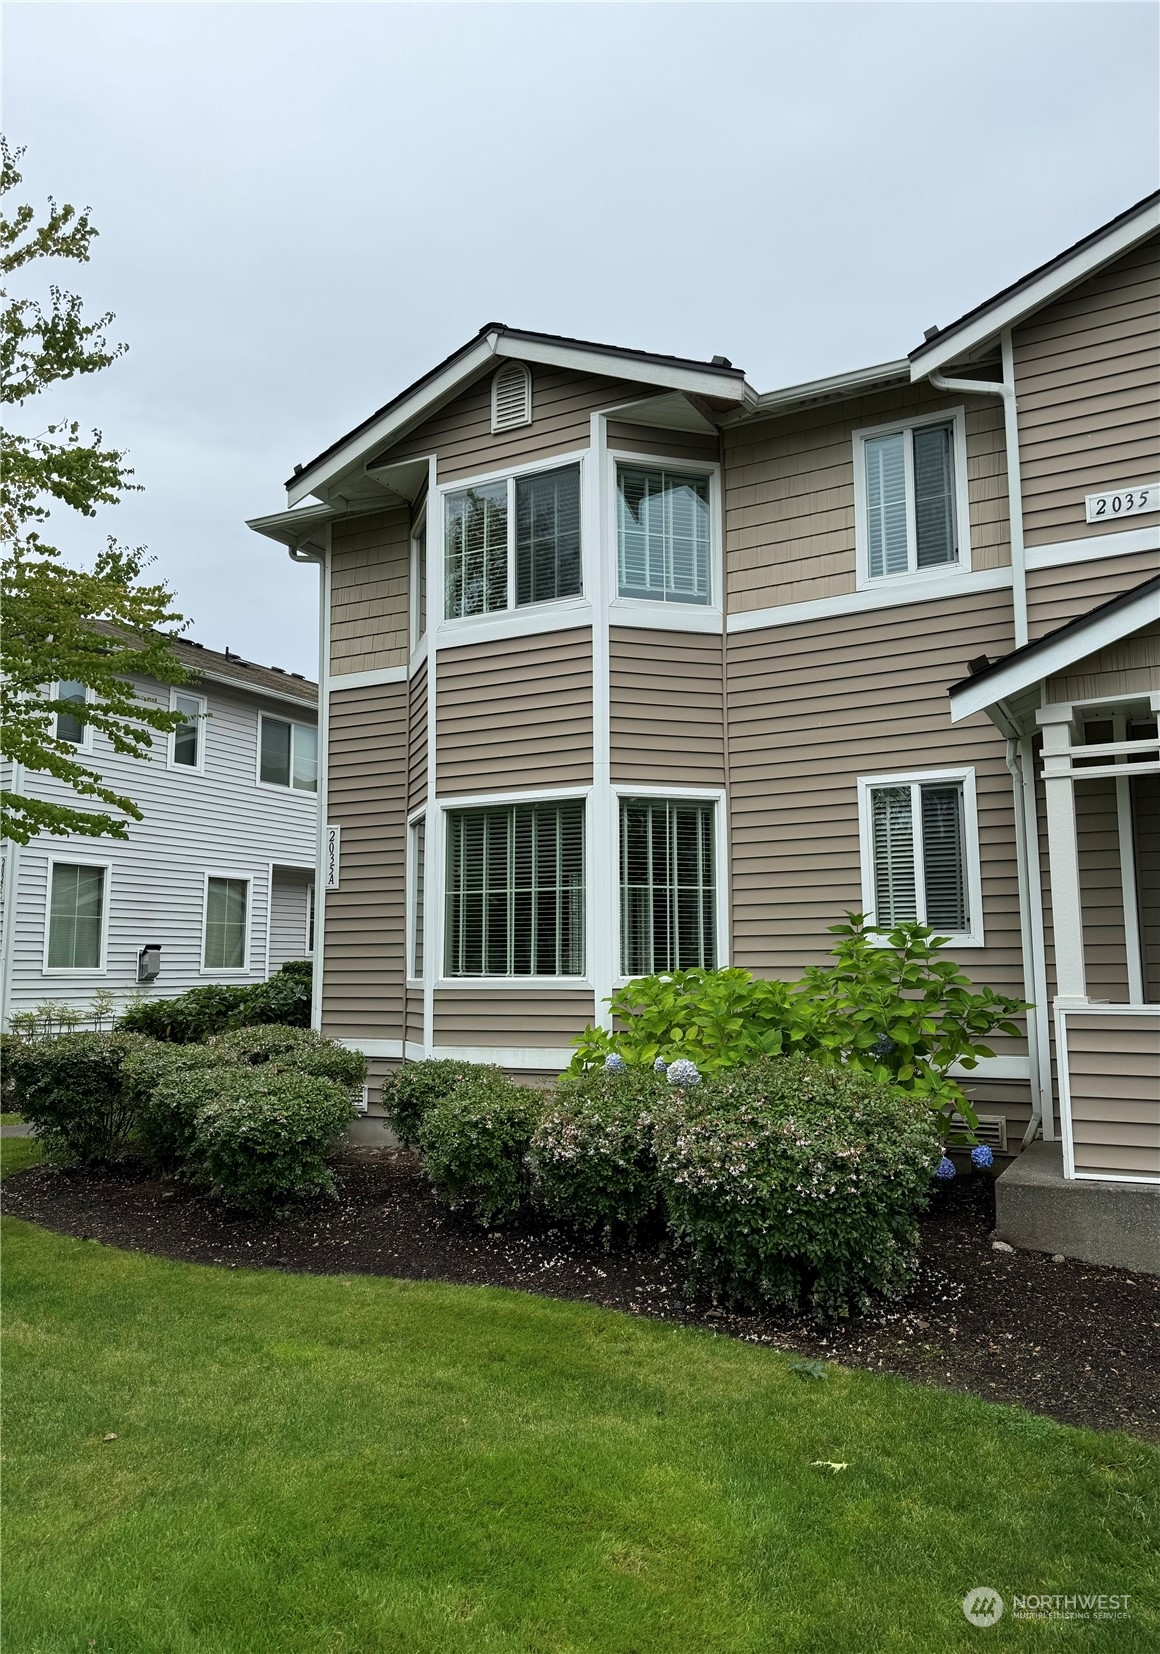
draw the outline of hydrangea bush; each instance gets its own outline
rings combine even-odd
[[[656,1161],[671,1234],[690,1259],[694,1281],[738,1306],[805,1305],[817,1315],[843,1314],[867,1304],[871,1293],[895,1295],[906,1287],[914,1264],[918,1216],[928,1201],[941,1150],[937,1122],[923,1100],[864,1073],[812,1060],[773,1059],[708,1078],[702,1086],[673,1093],[670,1108],[659,1116],[654,1133]]]
[[[563,1077],[531,1140],[531,1162],[538,1198],[550,1213],[587,1232],[599,1235],[607,1247],[614,1239],[631,1243],[656,1223],[660,1212],[660,1193],[652,1142],[655,1119],[668,1100],[663,1077],[640,1067],[631,1068],[621,1061]]]
[[[530,1150],[532,1137],[549,1100],[544,1092],[512,1083],[499,1074],[486,1072],[465,1076],[430,1107],[423,1116],[418,1135],[426,1174],[451,1209],[465,1211],[486,1228],[514,1220],[530,1200]]]

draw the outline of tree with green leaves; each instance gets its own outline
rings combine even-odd
[[[8,278],[41,260],[87,262],[96,231],[88,213],[50,199],[44,215],[25,203],[9,209],[7,198],[22,182],[18,166],[22,153],[0,139],[0,267],[5,281],[0,322],[0,398],[6,406],[0,443],[3,478],[0,494],[2,629],[0,633],[0,754],[14,766],[12,787],[0,799],[0,835],[24,844],[40,832],[126,838],[129,818],[142,819],[137,805],[106,786],[100,772],[84,762],[77,734],[88,724],[103,733],[117,752],[148,760],[154,733],[166,733],[181,723],[181,714],[140,701],[129,680],[134,674],[173,684],[188,680],[161,629],[180,625],[167,587],[140,579],[152,559],[109,538],[88,569],[71,567],[41,533],[55,504],[90,518],[134,487],[124,453],[105,446],[99,430],[83,435],[77,421],[52,422],[33,435],[16,429],[16,413],[59,382],[103,370],[126,348],[107,341],[111,312],[86,322],[80,298],[51,282],[45,303],[33,296],[9,296]],[[21,769],[50,775],[81,798],[92,797],[110,809],[100,811],[29,797],[20,790]]]

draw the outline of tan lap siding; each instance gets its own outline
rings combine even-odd
[[[1026,544],[1031,546],[1118,531],[1129,523],[1088,524],[1085,519],[1085,495],[1156,480],[1160,469],[1160,240],[1153,238],[1038,313],[1013,335],[1019,419],[1021,473]],[[1156,521],[1152,516],[1137,519],[1142,524]]]
[[[419,1045],[424,1044],[424,997],[421,990],[408,990],[406,994],[406,1020],[405,1037],[408,1042]]]
[[[580,989],[486,990],[466,985],[462,988],[439,988],[434,995],[434,1041],[437,1047],[564,1048],[594,1019],[595,1009],[593,991]]]
[[[410,680],[409,691],[408,804],[408,810],[414,810],[426,802],[427,786],[428,731],[427,724],[427,665],[423,664]]]
[[[856,582],[854,491],[854,431],[894,419],[959,406],[966,406],[969,507],[973,568],[1005,567],[1010,561],[1001,403],[997,397],[967,398],[939,394],[919,384],[766,422],[748,423],[726,429],[725,505],[729,608],[736,612],[854,593]]]
[[[610,695],[612,780],[617,783],[710,787],[724,784],[724,747],[722,681],[722,644],[720,636],[616,627],[610,628]]]
[[[1117,804],[1114,779],[1076,782],[1074,789],[1083,921],[1083,938],[1086,984],[1089,997],[1123,1004],[1129,999]]]
[[[1122,555],[1028,571],[1027,582],[1029,635],[1032,641],[1084,614],[1113,597],[1132,589],[1160,571],[1160,555],[1155,551]]]
[[[1077,702],[1121,695],[1141,695],[1160,690],[1160,620],[1078,662],[1066,673],[1047,680],[1046,699],[1048,703]]]
[[[494,368],[417,429],[377,457],[392,464],[407,458],[436,454],[439,483],[527,464],[589,447],[591,412],[634,395],[637,387],[615,380],[532,364],[532,420],[529,425],[494,435],[491,431],[491,384]]]
[[[607,445],[609,449],[650,457],[678,459],[684,462],[715,463],[720,458],[720,443],[716,433],[652,428],[610,420],[607,425]]]
[[[330,568],[330,672],[336,674],[380,670],[405,664],[408,657],[408,605],[409,513],[406,508],[337,520],[333,525]]]
[[[962,965],[972,977],[1005,992],[1023,995],[1011,782],[1002,737],[981,714],[960,726],[949,725],[946,690],[974,654],[1002,655],[1013,646],[1007,593],[964,594],[961,598],[733,635],[728,672],[734,962],[766,975],[797,976],[806,964],[826,961],[832,942],[826,928],[862,906],[857,797],[857,777],[974,765],[976,774],[986,948],[962,950]]]
[[[339,889],[326,893],[323,1004],[323,1032],[337,1038],[402,1038],[404,974],[403,943],[404,927],[406,684],[394,684],[331,693],[327,819],[341,828]]]
[[[1122,1175],[1160,1179],[1160,1015],[1071,1015],[1066,1024],[1070,1106],[1076,1172]]]
[[[438,650],[436,710],[437,746],[436,771],[439,797],[513,790],[546,789],[590,784],[592,776],[592,640],[588,627]]]

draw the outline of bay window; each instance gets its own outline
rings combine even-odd
[[[445,499],[445,618],[458,619],[577,596],[582,593],[580,487],[580,465],[574,464],[475,486],[448,494]]]
[[[617,520],[618,588],[620,597],[689,604],[709,604],[711,593],[711,543],[710,478],[661,468],[622,464],[617,465]]]
[[[712,968],[717,962],[715,849],[714,840],[715,805],[710,801],[622,798],[620,808],[620,886],[621,972],[626,978],[697,967]]]
[[[449,977],[582,977],[585,967],[584,804],[578,800],[488,806],[447,812],[445,973]]]

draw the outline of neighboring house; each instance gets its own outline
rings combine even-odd
[[[397,1060],[438,1054],[551,1072],[619,981],[676,966],[732,964],[786,978],[825,958],[845,909],[930,922],[976,981],[1035,1002],[1025,1042],[1009,1042],[966,1083],[995,1148],[1011,1154],[1042,1133],[1051,1177],[1130,1201],[1160,1181],[1160,845],[1156,713],[1160,698],[1160,235],[1160,197],[1151,197],[947,328],[931,329],[910,358],[760,395],[725,358],[696,362],[492,325],[292,476],[287,509],[250,525],[322,566],[324,810],[332,851],[315,1022],[372,1057],[375,1075]]]
[[[172,735],[155,734],[148,762],[116,753],[105,736],[69,713],[59,715],[57,734],[74,744],[113,789],[131,798],[144,813],[141,822],[129,821],[127,840],[40,834],[26,846],[6,844],[4,869],[3,1008],[5,1018],[51,1000],[85,1013],[99,990],[111,991],[120,1010],[134,994],[169,997],[208,983],[261,982],[283,963],[311,955],[314,876],[318,839],[317,686],[298,675],[262,666],[180,639],[173,653],[196,677],[178,688],[142,679],[134,684],[139,698],[183,711],[188,721]],[[52,777],[18,767],[7,787],[43,799],[76,805],[78,796]],[[80,683],[61,686],[62,698],[83,703],[86,690]]]

